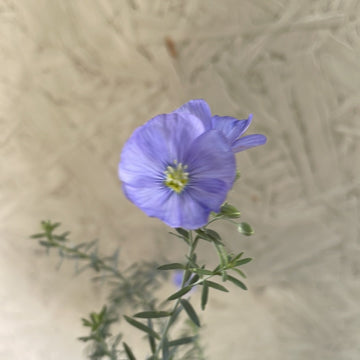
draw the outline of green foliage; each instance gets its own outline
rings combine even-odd
[[[107,358],[111,360],[119,360],[125,357],[129,360],[136,360],[135,353],[127,343],[122,342],[122,334],[111,335],[112,324],[119,322],[123,318],[129,324],[142,332],[147,338],[149,345],[149,355],[146,360],[206,360],[198,335],[200,324],[200,319],[189,299],[190,290],[201,286],[201,310],[205,309],[212,291],[228,292],[229,290],[221,283],[229,282],[244,290],[248,288],[238,277],[247,278],[242,269],[252,259],[243,257],[243,252],[236,254],[228,251],[226,245],[218,232],[208,227],[214,222],[221,220],[234,224],[242,235],[250,236],[253,232],[251,226],[244,222],[239,223],[234,220],[240,218],[240,212],[232,205],[225,203],[218,214],[214,214],[207,225],[194,231],[178,228],[170,234],[186,242],[188,249],[188,253],[183,262],[170,263],[159,266],[149,262],[135,264],[125,269],[119,269],[119,251],[115,252],[109,256],[100,256],[98,252],[98,242],[94,241],[71,245],[68,232],[56,233],[61,223],[41,222],[42,232],[30,236],[48,251],[57,250],[62,259],[70,259],[75,261],[77,273],[89,269],[95,272],[94,281],[107,282],[109,290],[106,305],[98,312],[92,312],[89,317],[82,319],[83,325],[90,333],[78,339],[89,344],[88,357],[92,360]],[[153,292],[163,283],[169,271],[183,271],[182,285],[159,306]],[[218,256],[219,263],[214,269],[198,263],[196,252],[197,246],[202,241],[212,245]],[[181,317],[185,316],[187,328],[182,334],[171,334],[174,325]],[[132,316],[118,315],[129,307],[142,310]]]
[[[130,347],[124,342],[123,341],[123,346],[125,351],[127,355],[129,360],[136,360],[136,359]]]
[[[148,334],[152,337],[158,339],[160,339],[160,336],[152,329],[146,325],[128,316],[124,315],[125,320],[130,324],[135,327],[142,331],[146,332]]]
[[[140,312],[134,315],[134,317],[143,318],[158,318],[171,316],[172,313],[171,312],[161,311],[147,311],[143,312]]]
[[[109,292],[107,303],[99,313],[93,312],[86,318],[82,319],[84,327],[89,329],[89,335],[80,337],[79,340],[86,342],[88,346],[88,357],[92,360],[99,360],[105,358],[113,360],[120,360],[121,351],[117,348],[122,338],[121,334],[113,335],[110,330],[113,324],[120,321],[119,311],[128,308],[134,309],[139,308],[152,308],[156,302],[153,294],[166,277],[166,273],[156,271],[157,264],[150,262],[145,262],[141,264],[134,264],[130,267],[122,270],[119,269],[119,253],[118,249],[111,256],[101,256],[98,251],[97,241],[84,242],[76,245],[72,245],[69,236],[70,232],[54,233],[61,224],[48,221],[42,221],[41,226],[43,231],[30,237],[37,240],[48,252],[52,249],[57,250],[61,260],[67,259],[75,262],[75,270],[77,274],[88,269],[94,271],[96,275],[92,280],[96,281],[107,282],[109,286]]]
[[[199,327],[200,327],[200,322],[198,317],[194,309],[188,300],[185,299],[181,299],[180,302],[182,306],[191,320],[193,321],[193,323]]]

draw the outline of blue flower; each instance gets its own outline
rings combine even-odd
[[[236,173],[236,167],[234,154],[241,146],[246,148],[256,146],[256,140],[242,143],[239,138],[247,128],[247,120],[237,121],[244,125],[239,126],[233,118],[211,117],[209,108],[204,100],[193,100],[171,113],[158,115],[153,118],[144,125],[136,129],[125,145],[121,154],[121,160],[119,166],[119,176],[123,183],[123,190],[128,199],[150,216],[159,218],[171,227],[180,227],[188,229],[196,229],[205,225],[211,212],[218,212],[234,182]],[[262,142],[263,138],[258,138],[258,142]]]

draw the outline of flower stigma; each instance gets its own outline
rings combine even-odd
[[[189,174],[186,170],[188,166],[181,163],[178,163],[175,159],[174,161],[174,165],[171,165],[167,166],[167,170],[164,172],[166,176],[165,183],[166,187],[167,186],[177,193],[181,193],[187,184],[189,180]]]

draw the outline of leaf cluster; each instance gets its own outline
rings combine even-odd
[[[76,275],[88,269],[95,272],[94,281],[106,282],[109,287],[109,293],[106,305],[98,312],[92,312],[89,317],[82,319],[83,326],[89,329],[89,334],[78,339],[88,344],[88,357],[92,360],[97,360],[106,357],[112,360],[118,360],[121,351],[117,349],[121,339],[121,334],[112,335],[111,326],[120,320],[119,311],[129,308],[153,307],[156,301],[154,291],[159,288],[163,279],[167,277],[164,273],[161,277],[156,269],[158,265],[153,262],[144,262],[140,264],[132,264],[129,268],[119,269],[119,249],[109,256],[103,256],[98,253],[98,242],[94,240],[73,245],[69,238],[70,232],[58,232],[60,222],[42,221],[41,226],[42,231],[29,237],[36,240],[48,253],[52,250],[56,250],[60,258],[60,266],[65,258],[74,261]]]
[[[159,266],[151,263],[134,264],[126,269],[120,270],[118,264],[119,252],[115,251],[111,256],[100,256],[97,249],[97,242],[93,241],[72,245],[69,240],[69,231],[59,234],[55,232],[60,224],[47,221],[42,222],[42,232],[31,236],[49,251],[56,248],[62,259],[74,259],[79,272],[89,268],[96,272],[95,281],[106,281],[110,288],[107,305],[103,307],[99,313],[93,312],[87,318],[82,318],[83,326],[89,329],[89,334],[78,339],[90,344],[89,351],[89,359],[96,360],[106,357],[112,360],[119,360],[121,354],[129,360],[136,360],[136,354],[128,343],[122,341],[122,350],[118,349],[122,339],[121,334],[114,336],[110,332],[112,324],[123,318],[127,323],[141,331],[149,341],[150,355],[146,360],[177,360],[204,359],[204,353],[198,339],[198,330],[201,325],[200,317],[197,313],[188,296],[191,290],[197,287],[201,288],[201,309],[205,310],[211,291],[229,292],[225,283],[231,283],[243,290],[248,289],[242,280],[247,277],[241,268],[252,259],[243,256],[243,252],[235,254],[228,251],[219,233],[208,226],[216,221],[223,220],[235,225],[241,234],[248,236],[253,233],[251,226],[244,222],[239,223],[235,220],[240,219],[240,212],[232,205],[225,203],[218,214],[214,214],[207,225],[192,232],[182,228],[176,228],[172,235],[182,240],[188,245],[189,251],[183,263],[170,263]],[[167,298],[159,309],[153,291],[160,286],[167,273],[174,270],[183,272],[181,287]],[[218,256],[218,265],[211,268],[199,263],[196,251],[197,246],[202,240],[212,245]],[[189,327],[187,332],[173,336],[169,331],[178,319],[181,313],[185,314]],[[132,310],[139,308],[143,310],[131,316],[119,316],[119,309],[130,304]]]
[[[169,330],[182,310],[195,328],[200,326],[200,318],[190,301],[186,297],[191,290],[196,287],[201,287],[201,309],[205,310],[209,297],[210,289],[225,292],[229,290],[221,283],[230,282],[244,290],[248,290],[241,278],[247,278],[241,267],[251,261],[251,258],[243,257],[243,251],[237,254],[229,253],[219,233],[207,227],[211,222],[222,219],[232,221],[240,217],[240,214],[236,208],[228,204],[224,204],[220,213],[215,215],[208,225],[193,232],[182,228],[176,228],[172,235],[183,240],[189,247],[189,253],[184,263],[171,263],[162,265],[157,268],[162,271],[183,271],[183,278],[181,288],[167,298],[165,306],[169,307],[169,302],[174,302],[172,309],[146,311],[136,314],[132,317],[124,317],[128,323],[147,334],[151,345],[152,355],[148,360],[167,360],[174,359],[180,345],[193,345],[186,354],[194,354],[196,341],[197,336],[188,336],[172,339],[169,335]],[[211,243],[218,254],[219,263],[216,267],[211,269],[203,265],[199,265],[195,251],[198,244],[201,240]],[[153,321],[160,318],[168,318],[162,333],[154,331]],[[253,232],[249,224],[243,223],[237,224],[239,232],[249,237]],[[147,319],[147,324],[138,320],[139,319]]]

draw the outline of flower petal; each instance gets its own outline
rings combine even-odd
[[[206,224],[208,220],[210,212],[209,208],[205,206],[201,203],[197,201],[185,190],[182,194],[174,194],[169,200],[167,204],[168,210],[164,213],[164,217],[162,219],[165,223],[172,227],[180,227],[191,230],[200,228]]]
[[[121,156],[121,161],[119,165],[119,176],[122,181],[126,183],[133,184],[141,181],[142,177],[150,177],[157,181],[161,179],[167,166],[175,160],[182,162],[184,157],[184,153],[190,146],[194,139],[204,132],[204,126],[202,122],[194,116],[183,117],[179,114],[175,113],[157,115],[147,123],[136,130],[124,146]]]
[[[195,140],[190,147],[184,162],[188,166],[189,178],[189,186],[196,186],[197,182],[206,179],[220,179],[224,182],[226,191],[228,191],[232,186],[235,179],[236,169],[235,157],[225,136],[219,130],[211,130],[204,133]]]
[[[157,217],[163,220],[164,214],[167,210],[166,204],[172,195],[171,190],[159,184],[149,182],[146,187],[135,187],[129,184],[123,183],[123,190],[127,198],[146,213],[149,216],[153,217]]]
[[[127,184],[123,184],[123,190],[127,198],[146,213],[148,216],[158,218],[171,227],[175,228],[180,227],[188,229],[196,229],[206,224],[210,211],[199,203],[195,201],[187,194],[185,192],[178,194],[165,187],[160,188],[156,186],[139,188],[135,188]]]
[[[197,180],[193,186],[189,186],[187,193],[191,196],[192,200],[200,204],[204,209],[208,209],[208,217],[210,211],[219,212],[221,206],[225,201],[228,190],[229,190],[227,185],[222,179],[207,178]]]
[[[209,106],[204,99],[195,99],[191,100],[183,105],[174,112],[183,113],[185,113],[183,114],[189,113],[196,116],[198,118],[202,120],[204,124],[206,129],[210,129],[211,127],[211,111]]]
[[[249,116],[248,119],[243,120],[239,120],[235,118],[227,116],[222,117],[217,115],[212,117],[211,121],[212,125],[212,129],[214,129],[222,131],[227,139],[232,143],[237,139],[247,130],[250,125],[252,119],[252,115]]]
[[[238,152],[243,151],[250,148],[265,144],[267,140],[267,139],[264,135],[258,134],[251,134],[253,135],[249,135],[242,137],[234,142],[232,145],[232,149],[234,152]]]

